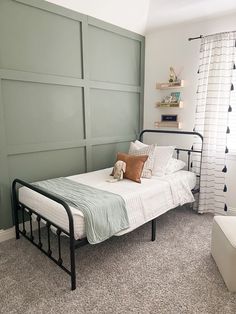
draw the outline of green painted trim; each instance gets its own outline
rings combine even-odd
[[[83,96],[84,104],[84,112],[85,138],[86,140],[90,139],[91,135],[91,118],[90,120],[91,114],[90,94],[89,81],[89,70],[88,49],[88,25],[87,20],[86,22],[82,22],[82,29],[81,27],[82,34],[81,39],[82,37],[82,43],[83,73],[83,77],[86,83],[84,89],[84,98]],[[86,167],[86,171],[89,172],[92,168],[92,153],[91,148],[87,145],[86,144],[85,157]]]
[[[67,86],[83,87],[85,83],[83,79],[70,77],[53,75],[47,74],[43,74],[32,72],[19,71],[15,70],[4,69],[0,69],[0,78],[8,80],[21,81],[28,82],[32,82],[46,84],[62,85]]]
[[[8,170],[8,164],[6,148],[5,133],[4,110],[4,108],[2,96],[2,83],[0,78],[0,145],[1,149],[0,154],[0,229],[3,228],[8,228],[12,226],[12,216],[11,212],[9,215],[8,209],[11,208],[10,199],[10,182]]]
[[[85,156],[86,168],[86,172],[88,172],[92,171],[92,146],[87,144],[85,148]]]
[[[38,0],[14,0],[14,1],[33,7],[55,14],[59,15],[78,21],[82,22],[83,21],[86,19],[86,16],[80,13],[66,8],[55,4],[50,3],[46,1]]]
[[[141,81],[140,84],[141,85],[140,92],[140,132],[143,128],[144,118],[144,88],[145,64],[145,38],[142,38],[141,43],[141,53],[140,62],[141,60],[140,69],[140,77]],[[137,134],[137,139],[139,135],[140,134]]]
[[[95,138],[91,139],[88,141],[89,145],[96,146],[98,145],[109,144],[117,143],[128,142],[132,141],[136,139],[136,137],[133,133],[133,135],[122,136],[116,137],[109,137]]]
[[[40,152],[48,151],[61,150],[66,149],[83,147],[87,144],[85,140],[77,140],[79,141],[63,142],[45,143],[37,144],[19,145],[14,145],[8,146],[7,150],[7,154],[10,155],[15,155]]]
[[[4,69],[0,69],[0,78],[2,79],[18,81],[27,82],[32,82],[36,83],[49,84],[65,86],[84,87],[107,90],[112,90],[132,92],[139,93],[143,90],[141,86],[136,86],[114,83],[110,82],[90,81],[88,76],[84,79],[70,77],[54,75],[47,74],[43,74],[32,72],[19,71],[15,70]],[[84,63],[83,70],[86,69],[86,64],[89,61],[83,56]]]
[[[109,31],[128,38],[140,41],[142,41],[143,37],[143,36],[137,33],[132,32],[128,30],[115,25],[109,23],[98,19],[90,16],[88,16],[88,24],[105,30],[108,31]]]
[[[68,149],[86,147],[88,147],[92,145],[99,145],[120,142],[126,142],[131,141],[135,139],[135,135],[130,135],[119,137],[109,137],[93,138],[89,138],[86,140],[82,140],[67,142],[60,142],[35,144],[21,145],[14,145],[8,146],[6,150],[6,156],[25,154],[41,152]]]
[[[122,84],[98,81],[90,81],[89,84],[90,88],[106,90],[123,91],[139,93],[141,93],[141,87],[139,86],[135,86]]]

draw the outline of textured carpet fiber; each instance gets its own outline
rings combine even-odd
[[[210,240],[212,221],[212,215],[198,215],[187,209],[181,208],[169,212],[158,219],[157,228],[157,242],[150,242],[151,227],[150,223],[127,235],[120,237],[115,237],[99,245],[82,247],[76,251],[77,275],[77,288],[74,292],[70,291],[70,277],[23,238],[17,241],[11,240],[0,244],[0,313],[122,313],[175,313],[218,313],[225,314],[236,313],[236,295],[228,292],[224,283],[210,254]],[[63,242],[64,249],[69,244],[65,238]]]

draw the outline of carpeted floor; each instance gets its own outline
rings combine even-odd
[[[158,218],[157,229],[157,239],[155,243],[150,241],[151,226],[148,224],[129,234],[121,237],[115,237],[101,244],[94,246],[86,246],[78,250],[76,254],[77,266],[77,288],[73,293],[70,289],[69,276],[61,270],[45,256],[23,238],[17,241],[11,240],[0,244],[0,313],[67,313],[92,313],[159,313],[163,314],[194,313],[204,313],[225,314],[236,313],[236,295],[228,292],[224,283],[210,254],[210,240],[212,220],[212,215],[198,215],[186,208],[180,208],[170,212]],[[63,242],[64,248],[68,243],[66,238]]]

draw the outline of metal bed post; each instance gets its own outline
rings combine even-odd
[[[157,218],[156,218],[152,220],[152,236],[151,241],[155,241],[156,237],[156,226]]]
[[[71,273],[71,290],[75,290],[76,288],[76,278],[75,261],[75,247],[74,230],[74,226],[72,214],[71,217],[72,219],[69,220],[70,236],[70,255]],[[70,207],[67,204],[68,208]],[[70,212],[70,209],[69,210]]]
[[[16,190],[16,186],[17,182],[18,181],[14,180],[12,186],[12,199],[14,214],[15,225],[15,229],[16,239],[19,239],[20,237],[19,227],[19,223],[18,210],[19,210],[18,203],[18,196]]]

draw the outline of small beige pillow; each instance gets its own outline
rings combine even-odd
[[[148,157],[148,158],[144,165],[144,167],[142,173],[142,177],[147,178],[151,178],[154,165],[154,157],[155,145],[149,145],[141,148],[137,148],[136,144],[132,142],[130,143],[129,154],[132,155],[138,156],[147,155]]]

